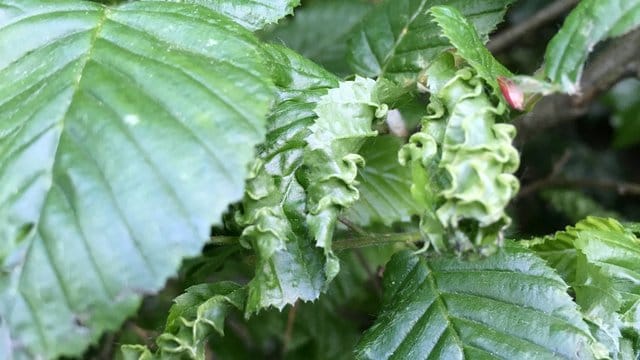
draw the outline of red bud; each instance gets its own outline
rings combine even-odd
[[[521,111],[524,110],[524,94],[522,90],[515,83],[509,79],[501,76],[497,78],[499,86],[504,97],[510,106],[513,108]]]

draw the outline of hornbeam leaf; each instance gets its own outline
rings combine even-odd
[[[300,0],[143,0],[148,1],[173,2],[194,4],[209,8],[214,11],[225,15],[252,31],[261,29],[270,24],[276,23],[280,19],[288,15],[293,14],[293,9],[300,4]]]
[[[553,38],[546,49],[545,58],[545,73],[550,80],[563,86],[565,92],[574,93],[578,91],[578,86],[584,65],[588,55],[597,43],[611,37],[621,36],[640,25],[640,0],[582,0],[568,16],[559,32]]]
[[[305,139],[310,133],[309,128],[317,118],[314,109],[318,100],[331,88],[337,85],[337,79],[325,70],[283,46],[269,45],[266,49],[271,57],[269,64],[272,77],[278,89],[278,101],[269,119],[267,139],[259,148],[259,155],[248,178],[245,198],[242,203],[242,211],[237,214],[238,223],[244,227],[241,240],[255,250],[258,255],[255,277],[249,282],[246,314],[250,315],[271,306],[281,309],[299,299],[306,301],[318,298],[327,280],[323,270],[325,259],[323,252],[317,247],[305,224],[305,190],[296,175],[303,163],[303,156],[306,143]]]
[[[273,90],[262,62],[262,49],[253,35],[227,18],[203,6],[165,2],[131,2],[114,8],[86,1],[0,0],[0,285],[0,352],[16,359],[50,358],[79,354],[104,331],[118,328],[125,318],[136,310],[142,295],[158,291],[178,267],[184,257],[198,254],[209,235],[211,223],[218,224],[228,204],[241,199],[248,165],[254,155],[253,147],[264,139],[266,116],[272,102]]]
[[[516,0],[493,0],[479,1],[457,0],[386,0],[372,10],[352,32],[348,57],[351,66],[357,74],[370,77],[378,76],[409,84],[414,82],[422,70],[426,69],[439,54],[452,47],[446,39],[442,37],[437,25],[428,11],[432,6],[445,5],[458,9],[463,16],[467,17],[475,27],[483,42],[487,42],[487,36],[502,20],[507,7]]]
[[[381,313],[375,323],[364,335],[356,349],[356,359],[408,359],[423,358],[446,359],[595,359],[592,348],[596,344],[571,297],[566,293],[567,285],[540,258],[516,245],[508,245],[495,255],[476,261],[469,261],[454,257],[425,258],[406,251],[396,254],[385,268],[384,295]]]

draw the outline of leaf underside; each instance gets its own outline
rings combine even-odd
[[[227,18],[199,5],[158,2],[135,2],[112,8],[85,1],[0,1],[0,201],[0,262],[0,326],[9,338],[0,342],[0,354],[8,353],[17,359],[50,358],[65,354],[77,354],[107,330],[116,329],[137,307],[142,295],[158,291],[175,272],[184,257],[196,255],[208,237],[211,223],[218,223],[228,204],[241,198],[247,166],[254,154],[253,146],[263,140],[266,115],[273,98],[266,70],[261,64],[259,43],[250,33]]]

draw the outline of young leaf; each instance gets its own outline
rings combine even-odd
[[[321,98],[314,110],[318,117],[310,129],[310,134],[306,138],[307,146],[304,153],[304,161],[305,167],[301,176],[305,183],[307,211],[306,221],[318,247],[323,248],[326,256],[325,275],[329,281],[339,272],[339,262],[330,247],[337,218],[342,210],[349,207],[358,200],[359,194],[355,180],[358,173],[358,168],[364,166],[364,159],[358,153],[366,139],[378,135],[372,128],[374,119],[386,116],[387,106],[379,102],[376,91],[376,81],[356,76],[355,80],[341,82],[338,87],[331,90]]]
[[[146,348],[138,346],[127,346],[123,347],[124,354],[134,359],[144,360],[149,359],[205,359],[207,339],[213,332],[224,336],[224,322],[229,313],[234,310],[242,311],[246,298],[246,288],[231,282],[221,282],[210,284],[202,284],[190,287],[185,292],[174,300],[175,304],[171,307],[164,331],[156,340],[158,347],[157,353],[153,354]]]
[[[596,0],[582,0],[568,16],[560,30],[549,43],[545,55],[545,74],[551,81],[562,85],[565,92],[572,93],[577,92],[583,68],[588,55],[597,43],[611,37],[620,36],[640,25],[640,0],[612,0],[608,1]]]
[[[392,136],[380,136],[369,140],[364,144],[360,152],[365,160],[366,166],[360,171],[356,179],[360,193],[360,198],[350,209],[346,211],[344,216],[355,223],[364,226],[376,224],[390,225],[395,222],[404,222],[409,221],[411,216],[420,214],[420,210],[410,194],[411,180],[411,170],[397,163],[397,153],[402,145],[402,140]]]
[[[86,1],[0,1],[0,36],[0,240],[2,244],[0,280],[0,322],[8,331],[10,349],[16,358],[47,358],[80,353],[104,331],[116,329],[138,307],[142,295],[158,291],[181,264],[183,257],[196,255],[209,237],[211,223],[218,223],[228,204],[242,197],[247,165],[254,156],[253,146],[263,140],[266,115],[272,101],[272,91],[258,41],[248,31],[209,9],[189,4],[150,2],[133,2],[112,8]]]
[[[242,212],[237,214],[238,223],[245,227],[241,239],[246,245],[250,245],[258,254],[255,277],[248,285],[249,290],[246,311],[247,316],[267,307],[273,306],[279,309],[300,299],[305,301],[317,299],[327,280],[322,269],[325,263],[323,251],[317,247],[305,224],[305,190],[296,175],[302,165],[306,143],[305,139],[310,133],[309,129],[316,117],[313,109],[324,94],[338,83],[334,76],[292,51],[281,46],[271,45],[266,48],[271,57],[269,64],[272,78],[278,87],[278,103],[271,114],[266,142],[260,146],[259,157],[255,162],[248,179],[245,197],[242,203]]]
[[[370,77],[385,77],[401,83],[414,83],[420,71],[427,68],[432,61],[442,52],[451,47],[447,40],[441,37],[437,25],[428,11],[432,6],[443,5],[457,8],[463,16],[470,18],[482,40],[486,42],[487,36],[503,18],[506,8],[516,0],[493,0],[479,1],[457,0],[448,1],[442,0],[386,0],[371,11],[354,30],[350,39],[350,51],[348,55],[349,62],[357,74]]]
[[[280,19],[288,15],[293,14],[293,9],[300,4],[300,0],[142,0],[147,1],[174,2],[194,4],[209,8],[214,11],[227,16],[248,29],[253,31],[261,29],[270,24],[276,23]]]
[[[296,10],[294,17],[278,25],[267,37],[274,42],[282,42],[291,49],[295,50],[304,56],[322,65],[333,72],[345,75],[350,72],[346,59],[347,49],[346,39],[349,32],[372,7],[371,3],[367,1],[351,0],[322,0],[308,3]]]
[[[519,187],[518,181],[513,175],[519,164],[519,155],[511,143],[515,135],[515,129],[512,125],[497,123],[505,111],[504,103],[494,104],[494,98],[486,93],[484,80],[468,67],[457,69],[452,54],[443,54],[427,71],[431,96],[429,107],[429,115],[424,117],[421,131],[413,135],[399,153],[401,163],[411,165],[413,177],[412,194],[422,207],[421,230],[437,251],[453,251],[460,253],[473,250],[484,254],[495,250],[495,245],[501,243],[502,230],[511,222],[504,209]]]
[[[459,359],[501,358],[508,359],[595,359],[592,348],[595,343],[576,306],[566,292],[567,285],[534,254],[515,245],[508,245],[496,254],[478,261],[467,261],[454,257],[425,258],[406,251],[395,255],[385,269],[383,308],[375,323],[364,335],[356,349],[356,359],[401,359],[424,358]]]
[[[456,54],[466,61],[478,74],[483,80],[493,88],[495,93],[499,94],[498,78],[503,77],[510,77],[514,75],[500,63],[493,56],[485,46],[483,40],[472,23],[466,18],[455,8],[448,6],[433,6],[430,11],[444,35],[457,50]]]

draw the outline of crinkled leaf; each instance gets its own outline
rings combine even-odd
[[[613,219],[589,217],[564,231],[548,237],[530,242],[531,248],[542,256],[551,248],[563,248],[566,255],[570,256],[550,258],[549,264],[557,268],[566,275],[575,294],[575,298],[585,317],[589,322],[596,338],[605,345],[613,359],[632,359],[631,353],[640,353],[640,318],[637,313],[640,308],[640,267],[637,262],[640,257],[640,240],[629,230]]]
[[[571,298],[566,292],[566,284],[534,254],[515,245],[508,245],[496,254],[478,261],[467,261],[454,257],[425,258],[406,251],[395,255],[385,269],[383,306],[375,324],[365,333],[356,350],[357,359],[402,359],[425,358],[454,359],[486,359],[493,358],[516,359],[594,359],[592,350],[593,340],[586,325]]]
[[[428,88],[431,93],[428,115],[423,118],[421,130],[413,135],[399,153],[399,162],[411,166],[413,181],[411,190],[414,198],[422,207],[421,230],[430,244],[439,252],[453,251],[459,253],[467,252],[490,253],[502,242],[502,231],[511,222],[505,210],[508,203],[515,195],[520,184],[514,174],[519,164],[519,154],[512,144],[516,128],[509,124],[499,123],[505,112],[505,107],[486,91],[486,83],[472,68],[465,66],[458,68],[452,55],[446,53],[441,55],[427,71]]]
[[[111,8],[87,1],[5,1],[0,1],[0,185],[0,262],[0,322],[8,329],[11,349],[0,349],[0,353],[11,352],[15,359],[52,358],[62,354],[78,354],[104,331],[116,328],[138,307],[141,295],[159,290],[170,275],[174,274],[184,257],[198,254],[209,235],[211,223],[218,223],[228,204],[242,197],[247,166],[254,155],[253,146],[263,140],[266,115],[272,101],[272,89],[261,61],[261,50],[255,38],[243,28],[207,8],[186,4],[151,2],[134,2]]]
[[[569,15],[561,28],[548,45],[545,55],[545,73],[550,80],[561,85],[566,92],[575,93],[578,89],[580,79],[584,65],[588,55],[597,43],[608,38],[622,35],[640,25],[640,0],[582,0]]]
[[[456,49],[458,55],[464,59],[469,65],[475,69],[480,77],[491,86],[497,94],[499,89],[497,80],[499,76],[510,77],[514,75],[500,63],[493,56],[485,46],[483,40],[472,23],[455,8],[448,6],[435,6],[429,10],[445,36]]]
[[[442,52],[452,46],[441,35],[437,25],[428,11],[432,6],[445,5],[458,9],[462,15],[470,19],[483,41],[486,42],[487,36],[502,20],[507,7],[516,0],[493,0],[479,1],[457,0],[386,0],[371,11],[354,30],[350,40],[349,62],[357,74],[370,77],[379,76],[392,79],[402,83],[413,83],[421,71],[427,68],[432,61]]]
[[[126,356],[130,356],[135,359],[201,359],[205,358],[207,339],[213,332],[224,336],[224,327],[225,319],[231,311],[242,311],[247,297],[246,288],[232,282],[220,282],[209,284],[202,284],[190,287],[184,293],[175,299],[175,303],[170,310],[164,331],[156,340],[158,347],[157,353],[153,354],[146,348],[138,346],[126,346],[122,349]]]
[[[142,0],[145,1],[150,1],[173,2],[194,4],[209,8],[214,11],[225,15],[252,31],[264,28],[266,25],[275,23],[282,18],[293,13],[293,9],[300,4],[300,0]]]
[[[386,116],[387,106],[379,103],[375,81],[357,76],[354,81],[342,81],[337,88],[332,89],[319,100],[314,110],[318,117],[310,129],[310,133],[305,139],[307,143],[304,155],[305,168],[301,176],[305,183],[307,210],[306,221],[317,246],[324,249],[326,257],[325,274],[329,281],[339,272],[339,261],[333,253],[331,246],[335,225],[340,212],[354,204],[359,198],[359,192],[355,185],[358,168],[364,166],[364,159],[358,153],[366,139],[377,135],[376,131],[372,130],[374,119]]]
[[[292,51],[280,46],[271,45],[267,47],[271,58],[269,62],[273,79],[278,87],[279,100],[270,117],[267,140],[260,148],[260,153],[248,180],[242,213],[238,214],[238,222],[243,226],[242,241],[252,247],[258,254],[255,277],[249,284],[249,292],[246,310],[247,316],[271,305],[281,310],[285,305],[294,303],[297,299],[314,300],[319,296],[327,280],[322,269],[325,263],[323,251],[317,247],[305,224],[305,190],[298,180],[296,173],[302,165],[306,143],[305,139],[310,133],[309,128],[317,117],[313,110],[321,97],[330,88],[337,85],[337,79],[326,71]]]
[[[364,144],[360,152],[365,161],[365,167],[360,171],[356,179],[360,193],[360,199],[345,213],[345,217],[357,224],[364,226],[375,224],[390,225],[395,222],[405,222],[410,220],[411,216],[420,214],[420,210],[411,196],[410,189],[412,181],[410,169],[399,164],[397,160],[397,153],[403,143],[401,139],[393,136],[381,136],[369,140]]]
[[[280,24],[268,35],[269,39],[275,42],[281,42],[308,58],[324,66],[329,70],[341,74],[347,74],[350,70],[346,61],[347,45],[347,36],[356,23],[363,17],[372,6],[371,2],[355,0],[323,0],[310,3],[296,10],[294,17]]]

